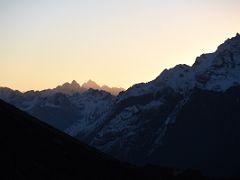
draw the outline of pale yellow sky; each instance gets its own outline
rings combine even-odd
[[[6,86],[16,89],[23,90],[52,88],[60,84],[75,79],[81,84],[89,79],[94,80],[100,84],[127,88],[136,83],[150,81],[160,74],[163,69],[172,67],[177,64],[193,64],[195,58],[203,53],[214,51],[220,43],[240,32],[240,0],[204,0],[199,2],[187,0],[171,0],[167,2],[162,0],[119,0],[114,1],[106,0],[99,1],[95,0],[84,1],[70,0],[43,0],[35,1],[25,0],[21,1],[13,0],[0,0],[0,86]]]

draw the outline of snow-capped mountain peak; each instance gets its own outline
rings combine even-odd
[[[158,80],[165,83],[169,86],[177,91],[184,89],[186,90],[190,90],[196,87],[203,89],[218,91],[224,91],[230,87],[234,85],[240,84],[240,37],[238,33],[236,36],[226,41],[221,45],[217,49],[215,53],[204,54],[197,58],[194,64],[190,67],[186,65],[178,65],[172,69],[166,71],[159,76]]]
[[[126,99],[131,96],[138,96],[146,94],[149,94],[160,91],[165,88],[172,88],[173,90],[182,94],[186,94],[190,91],[195,88],[217,91],[224,91],[230,87],[236,85],[240,84],[240,35],[237,33],[235,37],[227,40],[221,45],[217,49],[214,53],[203,54],[199,57],[197,57],[195,63],[191,66],[183,64],[178,65],[173,68],[169,69],[165,69],[156,79],[147,83],[143,83],[135,85],[130,88],[123,94],[119,96],[119,101]]]

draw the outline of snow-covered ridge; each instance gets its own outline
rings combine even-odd
[[[169,87],[182,94],[188,93],[188,91],[196,87],[203,89],[217,91],[224,91],[230,87],[234,85],[240,84],[240,35],[238,34],[234,37],[225,41],[224,43],[220,45],[214,53],[204,54],[199,57],[197,57],[195,63],[191,66],[186,65],[184,64],[176,66],[170,69],[166,69],[154,80],[147,83],[143,83],[135,85],[130,88],[124,93],[118,97],[118,101],[121,101],[131,96],[140,96],[146,94],[150,94],[158,91],[165,87]]]
[[[185,65],[178,65],[171,69],[163,72],[156,80],[157,81],[163,82],[170,87],[177,91],[181,91],[186,92],[186,90],[190,90],[196,87],[203,89],[211,90],[216,91],[224,91],[230,87],[236,84],[240,84],[240,35],[238,34],[232,38],[227,40],[217,48],[217,49],[214,53],[204,54],[197,58],[195,62],[192,67]]]

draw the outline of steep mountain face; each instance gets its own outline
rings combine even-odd
[[[153,163],[172,166],[178,165],[182,167],[195,167],[200,169],[205,173],[213,175],[236,175],[238,171],[237,163],[240,163],[239,159],[240,155],[236,153],[235,148],[239,148],[240,137],[236,127],[239,129],[239,124],[233,129],[233,124],[240,119],[238,105],[232,97],[231,91],[226,91],[230,88],[240,85],[240,37],[238,33],[237,36],[228,40],[223,44],[219,46],[216,52],[210,54],[206,54],[199,56],[192,67],[185,65],[178,65],[172,69],[163,71],[155,80],[145,84],[144,83],[135,85],[120,95],[115,99],[111,109],[105,117],[105,124],[100,128],[96,134],[89,136],[88,141],[91,145],[120,159],[123,159],[135,163]],[[178,117],[194,98],[198,90],[202,90],[206,96],[201,96],[206,107],[212,109],[208,104],[208,98],[213,98],[212,106],[215,106],[216,111],[203,111],[197,107],[194,109],[194,113],[189,112],[189,117],[185,119]],[[181,131],[187,131],[185,135],[191,137],[191,133],[196,132],[192,136],[196,136],[201,143],[194,147],[193,138],[186,138],[181,145],[182,140],[177,138],[182,136],[177,132],[181,130],[169,130],[169,127],[173,127],[178,124],[182,124]],[[236,98],[240,94],[239,87],[234,90]],[[233,131],[229,134],[224,134],[225,138],[223,139],[222,131]],[[226,98],[230,98],[227,105],[223,105]],[[201,132],[197,126],[193,124],[201,124]],[[231,144],[232,137],[235,136],[235,143]],[[178,159],[182,158],[180,162],[174,157],[178,155]],[[218,102],[214,95],[215,95],[220,98]],[[171,141],[167,139],[171,133]],[[213,152],[217,154],[212,159]],[[232,156],[225,155],[231,152]],[[231,167],[226,167],[225,162]],[[181,122],[184,120],[190,123]],[[81,135],[76,137],[81,139]],[[177,149],[181,149],[180,153]],[[214,166],[218,162],[218,166]],[[186,158],[186,163],[183,159]],[[227,109],[221,112],[225,108]],[[209,137],[208,141],[206,137]],[[202,156],[198,155],[202,153]]]
[[[168,179],[178,179],[182,178],[187,179],[208,179],[201,176],[197,171],[182,171],[175,169],[155,167],[151,166],[147,167],[139,167],[124,163],[110,157],[88,146],[77,141],[63,133],[34,118],[10,105],[0,100],[0,111],[1,125],[0,129],[1,151],[1,172],[0,176],[2,180],[9,179],[25,179],[29,180],[33,179],[40,180],[44,179],[63,180],[70,179],[68,180],[81,179],[91,180],[100,179],[104,180],[111,179],[143,179],[147,180]]]

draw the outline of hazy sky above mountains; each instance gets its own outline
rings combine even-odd
[[[80,84],[91,78],[101,84],[107,84],[111,86],[120,86],[126,88],[136,83],[150,81],[160,74],[163,69],[172,67],[177,64],[192,64],[197,56],[201,54],[214,51],[218,45],[228,38],[233,36],[240,31],[240,0],[203,0],[199,1],[189,0],[170,0],[166,1],[160,0],[0,0],[0,85],[22,90],[50,88],[67,81],[77,80]]]

